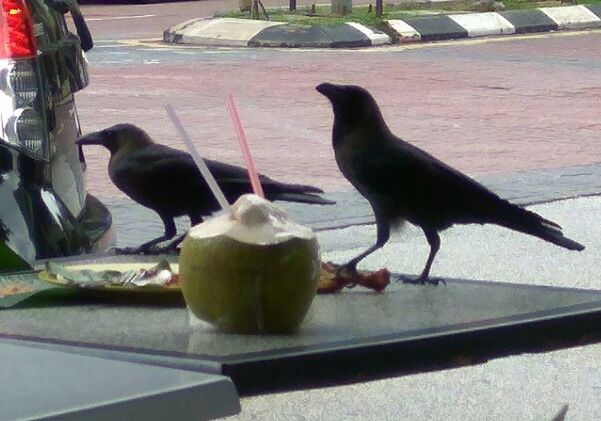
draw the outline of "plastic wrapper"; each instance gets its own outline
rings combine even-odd
[[[237,333],[294,333],[300,326],[316,293],[320,264],[318,242],[313,232],[308,228],[294,223],[280,210],[271,203],[254,195],[243,195],[232,207],[232,214],[220,215],[192,228],[183,242],[179,262],[181,288],[188,307],[195,316],[222,331]]]

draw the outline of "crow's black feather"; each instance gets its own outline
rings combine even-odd
[[[111,152],[108,170],[110,178],[117,187],[135,201],[155,211],[161,218],[165,226],[165,234],[128,252],[145,252],[158,243],[172,238],[177,234],[173,218],[187,214],[193,224],[201,222],[203,217],[219,209],[219,205],[190,155],[185,152],[154,142],[146,132],[133,124],[120,124],[87,135],[76,141],[81,145],[103,145]],[[335,203],[319,196],[322,190],[312,186],[282,183],[261,174],[260,180],[267,199],[326,205]],[[213,160],[206,160],[206,164],[217,181],[229,202],[232,203],[243,194],[252,192],[252,187],[246,169],[233,165]]]
[[[502,199],[484,186],[426,152],[406,142],[392,133],[388,127],[373,97],[363,87],[323,83],[316,89],[331,101],[334,113],[334,120],[332,140],[337,163],[342,173],[370,203],[374,211],[377,225],[377,243],[346,264],[353,271],[359,261],[389,241],[391,223],[406,220],[422,228],[431,247],[427,263],[418,280],[421,284],[428,281],[431,264],[440,245],[439,232],[455,224],[492,223],[535,236],[570,250],[583,250],[584,246],[564,236],[559,225],[521,207]]]

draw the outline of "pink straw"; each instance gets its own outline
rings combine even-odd
[[[232,120],[235,132],[236,132],[239,142],[246,164],[254,193],[261,197],[265,197],[254,162],[247,139],[242,126],[235,103],[233,94],[230,93],[227,97],[227,104]]]

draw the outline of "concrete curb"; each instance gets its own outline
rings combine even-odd
[[[573,6],[527,10],[515,10],[511,11],[444,15],[402,20],[391,20],[387,22],[391,30],[395,32],[400,43],[491,36],[551,31],[567,29],[584,29],[601,27],[601,5],[587,6],[580,5]]]
[[[164,31],[163,38],[165,42],[193,45],[218,46],[228,46],[312,48],[357,48],[391,44],[392,40],[387,34],[374,30],[355,22],[348,22],[342,25],[302,26],[279,22],[226,18],[197,18],[174,26]],[[584,29],[601,27],[601,5],[583,6],[574,6],[493,12],[441,15],[401,20],[390,20],[386,23],[401,43],[455,39],[552,31],[568,29]]]
[[[232,46],[248,46],[248,41],[263,31],[272,27],[285,25],[284,23],[255,20],[238,19],[230,18],[196,18],[171,27],[164,31],[163,36],[164,41],[178,44],[199,45]]]
[[[228,46],[273,47],[336,48],[368,47],[378,45],[391,44],[390,36],[357,23],[348,23],[341,25],[304,26],[293,25],[280,22],[256,21],[244,19],[224,18],[201,18],[191,20],[174,26],[164,31],[163,38],[165,42],[182,44]]]

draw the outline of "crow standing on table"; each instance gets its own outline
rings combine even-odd
[[[364,88],[323,83],[317,86],[317,90],[331,101],[334,113],[333,140],[336,161],[342,173],[370,203],[374,211],[377,227],[377,241],[374,245],[348,262],[345,267],[355,272],[358,262],[385,244],[389,240],[391,225],[407,220],[422,229],[430,246],[430,252],[425,266],[420,276],[413,282],[420,283],[430,282],[436,284],[436,280],[429,280],[430,268],[440,245],[439,232],[455,224],[490,223],[535,236],[570,250],[583,250],[584,246],[565,237],[559,225],[519,206],[511,204],[472,179],[442,162],[426,152],[396,137],[387,126],[373,97]]]
[[[184,237],[179,237],[163,248],[153,247],[162,242],[171,239],[176,235],[175,217],[188,214],[192,225],[202,222],[202,217],[218,209],[219,205],[190,155],[184,152],[154,142],[146,132],[132,124],[118,124],[106,129],[83,136],[76,142],[80,145],[101,145],[107,148],[111,155],[108,167],[109,176],[115,185],[133,200],[155,211],[161,218],[164,224],[164,235],[143,244],[137,248],[117,249],[121,253],[138,253],[166,251],[175,247]],[[260,178],[266,199],[325,205],[335,203],[315,195],[323,192],[316,187],[281,183],[261,175]],[[240,167],[212,160],[206,160],[206,164],[222,189],[228,201],[233,202],[241,195],[252,192],[251,184],[246,170]]]

